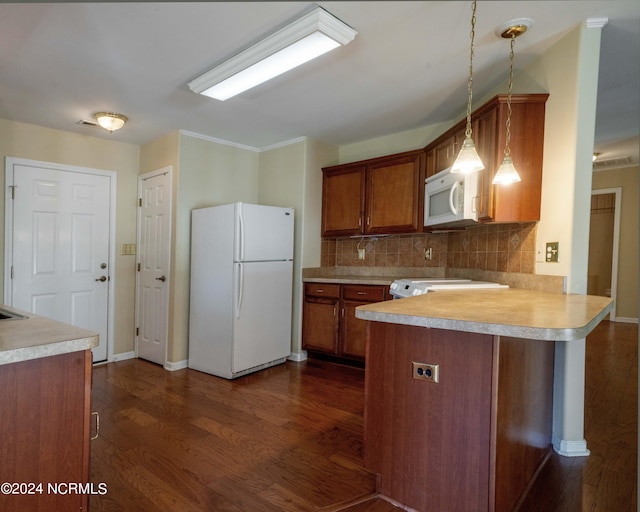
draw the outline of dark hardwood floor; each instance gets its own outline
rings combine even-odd
[[[94,368],[92,408],[100,413],[100,436],[91,443],[91,481],[107,483],[108,493],[91,496],[90,511],[302,512],[394,512],[400,509],[375,496],[376,478],[362,469],[363,431],[364,371],[320,361],[284,364],[231,382],[191,370],[171,372],[141,360],[130,360]],[[637,500],[637,325],[602,323],[587,341],[586,434],[591,455],[585,458],[565,458],[554,454],[536,482],[521,511],[635,512]]]

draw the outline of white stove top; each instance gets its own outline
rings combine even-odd
[[[446,278],[427,278],[419,279],[400,279],[393,282],[390,287],[390,294],[396,298],[401,298],[425,294],[430,291],[487,289],[494,288],[508,288],[508,285],[504,285],[497,283],[481,281],[475,281],[468,279]]]

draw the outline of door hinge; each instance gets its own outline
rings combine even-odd
[[[137,264],[137,271],[140,272],[141,267],[139,261]]]
[[[141,207],[142,207],[142,198],[139,198],[139,202],[138,206]]]
[[[10,278],[13,279],[14,277],[14,268],[15,267],[11,266],[10,273]]]
[[[139,329],[140,328],[136,327],[136,336],[139,336]]]
[[[15,192],[16,186],[14,185],[8,187],[11,189],[11,199],[15,199]]]

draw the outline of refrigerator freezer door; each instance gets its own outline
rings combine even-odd
[[[286,208],[240,203],[236,203],[236,239],[234,261],[260,261],[289,260],[293,258],[294,213],[293,208]]]
[[[232,370],[233,374],[289,356],[291,348],[292,268],[292,261],[238,263],[234,264],[234,281],[238,284],[234,285],[234,340]]]

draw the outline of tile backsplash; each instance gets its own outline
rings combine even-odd
[[[436,267],[474,269],[503,272],[533,274],[535,270],[535,253],[536,223],[519,223],[517,224],[485,224],[454,232],[382,236],[375,238],[354,238],[326,239],[322,241],[321,267],[345,266],[380,267]],[[364,259],[358,259],[358,249],[364,249]],[[425,257],[425,253],[431,255],[430,259]]]

